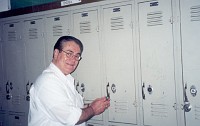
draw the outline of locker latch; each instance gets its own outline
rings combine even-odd
[[[116,85],[114,84],[112,84],[111,87],[112,92],[115,93],[116,93]]]
[[[152,94],[153,90],[153,89],[151,85],[149,85],[147,89],[147,91],[150,93],[148,94]]]

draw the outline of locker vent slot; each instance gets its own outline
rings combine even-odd
[[[200,106],[195,106],[195,111],[194,109],[195,113],[195,119],[200,120]]]
[[[80,34],[89,33],[91,33],[91,22],[89,21],[83,21],[85,22],[80,22]]]
[[[167,117],[168,115],[168,109],[167,105],[163,104],[151,103],[151,112],[152,116],[161,117]]]
[[[20,105],[21,103],[22,98],[21,97],[20,95],[15,95],[17,96],[13,96],[12,99],[12,104],[15,105]]]
[[[162,21],[163,13],[160,11],[156,11],[158,12],[151,12],[147,14],[147,26],[154,26],[163,25],[163,19]]]
[[[6,110],[0,110],[0,114],[3,115],[1,114],[6,114]],[[0,126],[1,126],[1,125],[0,124]]]
[[[196,6],[193,6],[189,9],[191,9],[191,21],[200,21],[200,5]]]
[[[62,36],[63,32],[63,27],[60,25],[54,25],[53,28],[53,36]]]
[[[8,34],[8,41],[16,41],[17,40],[17,36],[16,31],[9,31]]]
[[[117,113],[127,113],[128,111],[128,102],[122,102],[124,101],[118,102],[119,101],[114,101],[114,111]]]
[[[29,31],[29,39],[37,39],[38,37],[38,33],[36,28],[30,28]]]
[[[124,18],[122,17],[114,17],[112,18],[111,19],[111,30],[117,30],[124,29]]]

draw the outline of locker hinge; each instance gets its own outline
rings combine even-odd
[[[66,34],[69,35],[70,35],[70,29],[67,29]]]
[[[97,26],[96,29],[97,32],[99,32],[99,26]]]
[[[20,34],[19,36],[19,40],[22,40],[22,36]]]
[[[134,100],[133,105],[136,107],[138,107],[136,100],[135,102]]]
[[[169,20],[169,21],[172,25],[174,22],[174,17],[171,16]]]
[[[41,35],[42,38],[43,36],[43,39],[45,35],[44,31]]]
[[[177,104],[175,102],[173,106],[174,110],[177,110]]]
[[[131,21],[130,26],[131,29],[133,29],[133,21]]]

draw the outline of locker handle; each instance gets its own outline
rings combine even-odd
[[[7,80],[6,87],[6,92],[8,95],[10,91],[9,90],[8,85],[9,87],[9,82]]]
[[[13,89],[13,87],[12,82],[9,83],[7,80],[6,87],[6,93],[9,94],[11,92],[9,91]]]
[[[144,89],[145,87],[145,83],[143,81],[142,86],[142,97],[144,101],[145,99]]]
[[[29,80],[28,83],[26,85],[26,89],[27,95],[30,94],[30,89],[33,84],[34,83],[29,84]]]
[[[79,93],[78,86],[79,86],[79,82],[77,82],[76,86],[75,86],[78,93]],[[75,82],[75,81],[74,80],[74,82]]]
[[[34,83],[29,84],[29,80],[28,83],[26,85],[26,93],[27,91],[26,101],[30,101],[30,89],[33,84]]]
[[[29,84],[29,80],[28,83],[26,85],[26,91],[28,95],[29,93],[29,89],[28,88]]]
[[[187,89],[187,82],[184,87],[184,104],[183,108],[185,112],[187,112],[191,111],[192,106],[191,105],[188,99],[186,91]]]
[[[106,90],[107,96],[106,94],[106,99],[110,99],[110,94],[108,90],[109,85],[109,81],[108,84],[106,86]]]
[[[6,99],[9,100],[12,98],[12,93],[11,95],[10,90],[12,90],[13,89],[12,82],[9,83],[7,80],[6,87],[6,91],[7,95],[6,93]]]

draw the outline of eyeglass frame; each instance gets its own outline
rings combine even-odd
[[[79,53],[79,58],[78,56],[73,54],[73,51],[68,50],[66,50],[71,52],[67,52],[61,49],[60,51],[64,52],[66,54],[67,58],[72,58],[76,60],[76,61],[80,61],[82,58],[80,54]]]

